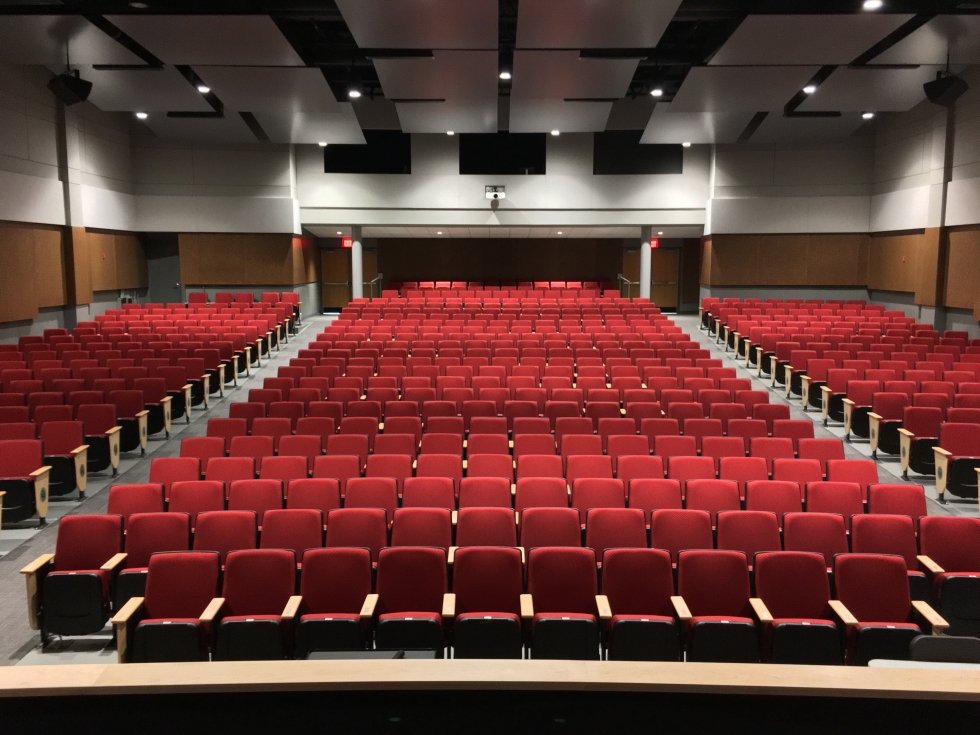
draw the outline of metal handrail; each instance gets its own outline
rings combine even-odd
[[[382,273],[378,273],[376,277],[370,281],[364,282],[364,286],[369,287],[371,294],[370,298],[375,298],[380,297],[381,283],[384,277]],[[377,287],[377,293],[374,292]]]
[[[639,292],[640,281],[633,282],[626,279],[621,273],[617,275],[620,283],[620,288],[621,294],[625,285],[626,293],[622,295],[626,298],[633,298],[632,287],[637,286],[637,296]]]

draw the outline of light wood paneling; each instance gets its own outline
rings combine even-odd
[[[115,289],[135,289],[148,287],[148,269],[144,247],[136,234],[122,233],[117,233],[113,236],[116,256],[116,282]]]
[[[187,285],[278,285],[291,286],[305,281],[310,270],[315,274],[315,264],[308,267],[303,253],[305,246],[294,247],[292,234],[224,234],[186,233],[179,235],[179,247],[182,282]]]
[[[66,272],[61,229],[36,227],[33,230],[35,265],[35,283],[37,303],[38,308],[62,306],[67,303],[66,284]]]
[[[806,265],[806,284],[814,286],[865,286],[867,282],[867,272],[869,237],[864,234],[831,234],[827,235],[809,235]]]
[[[23,226],[0,223],[0,322],[27,320],[34,319],[38,314],[38,305],[36,283],[35,249],[32,228]]]
[[[946,306],[973,310],[980,306],[980,229],[962,229],[949,232],[948,261],[946,285]]]
[[[886,233],[872,235],[870,240],[869,261],[867,284],[869,289],[905,292],[915,292],[918,277],[915,270],[924,238],[924,231],[913,233]]]
[[[93,291],[102,291],[143,288],[148,286],[148,271],[144,249],[137,235],[130,233],[123,233],[95,230],[87,230],[86,235],[91,276],[91,286]]]
[[[66,272],[66,302],[71,305],[81,305],[91,303],[93,297],[91,271],[91,264],[89,252],[88,234],[83,227],[72,227],[65,230],[64,243],[64,257]]]

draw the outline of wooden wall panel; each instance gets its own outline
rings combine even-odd
[[[292,274],[293,284],[301,284],[319,281],[319,270],[320,256],[317,242],[315,238],[293,236],[291,245],[292,251]]]
[[[700,302],[699,276],[701,269],[701,244],[699,239],[684,239],[682,249],[683,255],[681,281],[681,304],[694,304]]]
[[[114,289],[135,289],[148,287],[148,267],[144,247],[137,235],[129,233],[115,233],[113,236],[115,253],[116,279]]]
[[[111,290],[115,288],[117,280],[116,245],[114,234],[109,232],[96,231],[88,230],[87,237],[91,275],[92,292]]]
[[[35,263],[35,284],[37,304],[38,308],[62,306],[67,303],[66,282],[66,271],[63,247],[63,234],[61,228],[50,228],[34,227],[33,232]]]
[[[218,234],[188,233],[179,235],[179,249],[182,282],[188,286],[207,285],[275,285],[290,286],[306,281],[308,269],[300,247],[294,257],[293,236],[288,234]],[[311,264],[310,269],[315,275],[315,264]],[[310,259],[317,257],[311,253]],[[301,276],[304,280],[296,281]]]
[[[778,286],[788,283],[806,283],[807,257],[810,241],[810,235],[793,234],[782,236],[759,236],[759,250],[757,266],[760,285]]]
[[[64,243],[64,257],[66,272],[66,303],[70,305],[81,305],[91,303],[93,298],[91,271],[91,264],[87,231],[81,227],[72,227],[65,230]]]
[[[710,285],[718,285],[739,286],[760,285],[761,278],[758,270],[759,248],[759,237],[754,235],[714,235],[712,241],[711,278]]]
[[[918,277],[915,270],[924,238],[924,231],[913,233],[884,233],[872,235],[870,239],[869,260],[867,284],[869,289],[905,292],[915,292]]]
[[[806,284],[813,286],[865,286],[867,282],[867,270],[869,237],[864,234],[832,234],[828,235],[809,235],[806,263]]]
[[[712,285],[712,255],[713,249],[711,236],[706,236],[701,238],[701,256],[700,279],[700,284]]]
[[[946,305],[950,307],[974,310],[980,303],[980,228],[949,231],[948,260],[946,286]]]
[[[623,241],[618,239],[421,239],[382,239],[378,241],[378,266],[387,281],[398,280],[586,280],[605,279],[615,283],[621,270]]]
[[[0,322],[28,320],[33,319],[38,315],[38,308],[36,290],[36,271],[34,242],[32,228],[28,227],[0,223]]]

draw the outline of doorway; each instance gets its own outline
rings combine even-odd
[[[667,248],[653,248],[651,252],[651,300],[663,310],[677,310],[679,302],[679,291],[680,279],[679,275],[680,253],[679,249]]]
[[[324,309],[339,310],[346,306],[350,300],[350,287],[351,253],[350,249],[336,248],[336,249],[321,249],[322,305]]]

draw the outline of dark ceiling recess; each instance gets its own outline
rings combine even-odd
[[[459,174],[464,175],[544,175],[546,171],[547,144],[545,134],[531,133],[512,133],[500,132],[493,134],[460,134],[459,139]]]
[[[683,174],[683,147],[679,145],[640,144],[641,131],[631,131],[608,131],[594,134],[593,175],[668,174]]]
[[[324,147],[324,173],[389,174],[411,174],[411,135],[399,131],[379,130],[363,130],[367,145],[353,144],[335,144]]]

